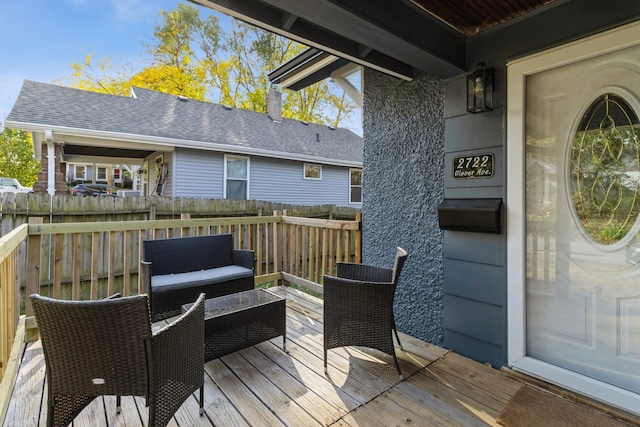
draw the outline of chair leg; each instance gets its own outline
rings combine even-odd
[[[121,413],[121,396],[119,395],[117,396],[116,397],[116,413],[119,414]]]
[[[401,350],[403,350],[402,344],[399,338],[396,327],[394,318],[392,318],[392,328],[394,332],[397,342]]]
[[[396,368],[399,375],[400,380],[401,382],[404,378],[402,372],[401,372],[399,364],[396,356],[394,352],[394,354],[393,357]]]
[[[200,389],[200,403],[199,414],[202,416],[204,413],[204,406],[203,408],[204,402],[204,384],[203,384]]]
[[[325,347],[324,352],[324,370],[325,376],[328,373],[327,368],[327,350]]]

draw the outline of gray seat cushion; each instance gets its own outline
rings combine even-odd
[[[230,265],[211,269],[190,272],[160,275],[153,275],[151,278],[151,285],[154,291],[164,291],[201,286],[235,280],[249,277],[253,277],[253,270],[243,267],[235,265]]]

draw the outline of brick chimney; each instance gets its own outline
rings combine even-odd
[[[282,93],[272,86],[269,91],[267,98],[267,113],[272,120],[276,122],[282,122]]]

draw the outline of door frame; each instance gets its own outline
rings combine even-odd
[[[633,23],[507,63],[507,178],[507,273],[508,293],[507,297],[508,345],[508,365],[513,369],[589,396],[639,414],[640,395],[593,379],[533,358],[526,355],[526,291],[525,186],[525,161],[524,152],[526,100],[526,78],[530,75],[640,44],[640,20]]]

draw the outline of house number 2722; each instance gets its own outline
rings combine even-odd
[[[494,155],[491,153],[468,156],[461,156],[453,158],[453,177],[457,179],[463,179],[486,178],[492,177],[494,172]]]

